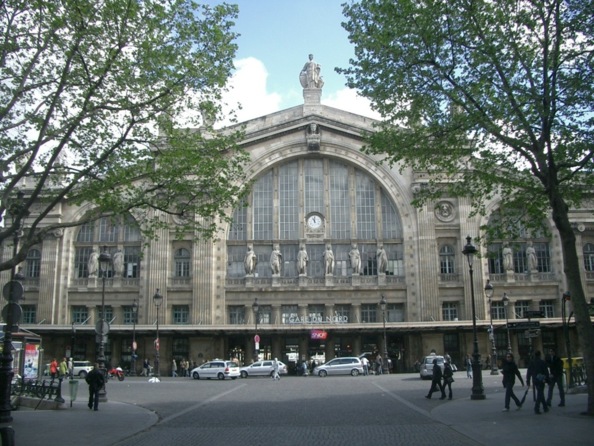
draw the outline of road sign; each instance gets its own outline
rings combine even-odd
[[[527,318],[544,318],[544,314],[543,311],[535,310],[526,310],[524,313],[524,317]]]
[[[259,343],[260,341],[260,336],[256,334],[254,337],[254,341],[255,343]]]
[[[526,330],[525,333],[525,337],[528,338],[535,338],[539,336],[540,336],[540,330],[530,329],[532,330]]]
[[[22,298],[24,293],[24,288],[21,282],[15,280],[11,280],[4,285],[2,293],[4,298],[8,301],[12,301],[16,302]]]
[[[95,330],[95,332],[99,335],[107,335],[109,332],[109,324],[106,320],[101,320],[96,323]]]
[[[533,329],[540,328],[540,322],[538,321],[524,321],[520,322],[510,322],[508,325],[509,328],[515,330],[528,330]]]

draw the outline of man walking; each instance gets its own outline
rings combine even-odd
[[[521,383],[522,387],[524,386],[524,382],[513,356],[512,352],[508,352],[503,362],[502,369],[503,380],[502,383],[505,389],[504,412],[508,412],[510,408],[510,400],[513,399],[517,407],[517,410],[520,410],[522,406],[522,402],[518,399],[514,393],[513,388],[515,384],[516,375]]]
[[[544,395],[545,384],[549,379],[549,374],[547,366],[545,362],[541,357],[541,351],[536,351],[534,359],[530,364],[527,371],[527,385],[530,387],[531,379],[537,394],[534,410],[536,414],[541,414],[540,408],[541,404],[545,413],[549,411]]]
[[[433,360],[432,380],[431,387],[428,394],[426,397],[427,399],[431,399],[432,393],[437,391],[438,386],[441,392],[441,400],[446,398],[445,390],[442,381],[443,373],[440,367],[439,367],[437,359]]]
[[[552,398],[555,385],[558,387],[560,399],[559,407],[565,407],[565,395],[562,381],[563,369],[563,361],[558,357],[553,349],[549,349],[549,353],[546,358],[546,362],[549,368],[550,372],[547,404],[550,408],[552,402]]]
[[[273,365],[273,379],[276,381],[280,380],[279,369],[279,364],[277,358],[274,358]]]
[[[98,411],[99,395],[99,391],[105,385],[105,380],[103,374],[99,368],[99,364],[95,363],[94,367],[87,375],[85,379],[89,387],[89,400],[88,405],[89,409],[94,409],[94,411]]]

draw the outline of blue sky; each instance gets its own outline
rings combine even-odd
[[[349,67],[349,60],[354,54],[353,46],[349,43],[347,33],[340,24],[344,19],[341,5],[345,0],[228,0],[227,3],[238,4],[239,16],[234,30],[241,35],[236,42],[239,47],[235,59],[236,71],[231,83],[234,88],[230,101],[242,103],[243,110],[237,114],[241,121],[302,104],[303,100],[302,90],[298,76],[310,53],[314,54],[314,60],[322,66],[322,75],[325,83],[322,92],[322,103],[328,105],[368,116],[377,117],[370,109],[367,101],[357,97],[355,92],[345,87],[346,79],[335,72],[334,67]],[[211,5],[220,1],[210,0]]]

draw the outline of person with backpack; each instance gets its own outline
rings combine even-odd
[[[86,376],[85,380],[89,387],[89,400],[88,405],[89,409],[94,409],[94,411],[98,411],[99,397],[99,392],[105,384],[105,379],[103,374],[99,367],[99,364],[96,363],[93,369]]]
[[[453,395],[452,392],[452,388],[451,386],[454,381],[453,374],[453,369],[450,363],[450,361],[446,360],[444,364],[443,379],[444,395],[446,386],[449,392],[448,395],[448,400],[452,400]]]

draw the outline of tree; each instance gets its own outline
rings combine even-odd
[[[26,258],[28,249],[54,231],[91,221],[106,213],[116,216],[131,212],[141,223],[141,229],[146,237],[154,237],[157,229],[170,226],[165,214],[178,216],[176,231],[211,238],[230,209],[242,199],[245,187],[243,170],[246,154],[235,145],[239,134],[213,132],[211,124],[220,114],[221,95],[232,70],[236,35],[231,31],[238,7],[229,5],[201,6],[190,0],[61,0],[13,0],[1,3],[2,43],[0,50],[0,219],[0,242],[8,246],[23,230],[18,249],[11,258],[0,263],[0,271],[11,269]],[[66,222],[51,218],[65,201],[75,205],[92,204],[94,209],[78,221]],[[183,129],[200,127],[198,132]]]
[[[370,136],[365,151],[384,156],[386,162],[427,172],[432,180],[417,202],[445,193],[469,197],[475,212],[485,214],[484,203],[498,195],[504,199],[510,218],[522,209],[524,222],[540,222],[545,217],[552,218],[561,240],[566,275],[588,374],[594,377],[594,333],[582,284],[575,236],[569,217],[569,211],[590,199],[594,178],[591,174],[594,130],[593,38],[594,26],[591,1],[544,0],[539,2],[516,0],[489,1],[471,0],[450,1],[446,0],[362,0],[342,6],[348,21],[343,24],[356,48],[350,68],[337,70],[347,75],[348,84],[370,99],[384,119],[377,132]],[[589,379],[587,413],[594,416],[594,380]],[[513,226],[502,217],[502,231]]]

